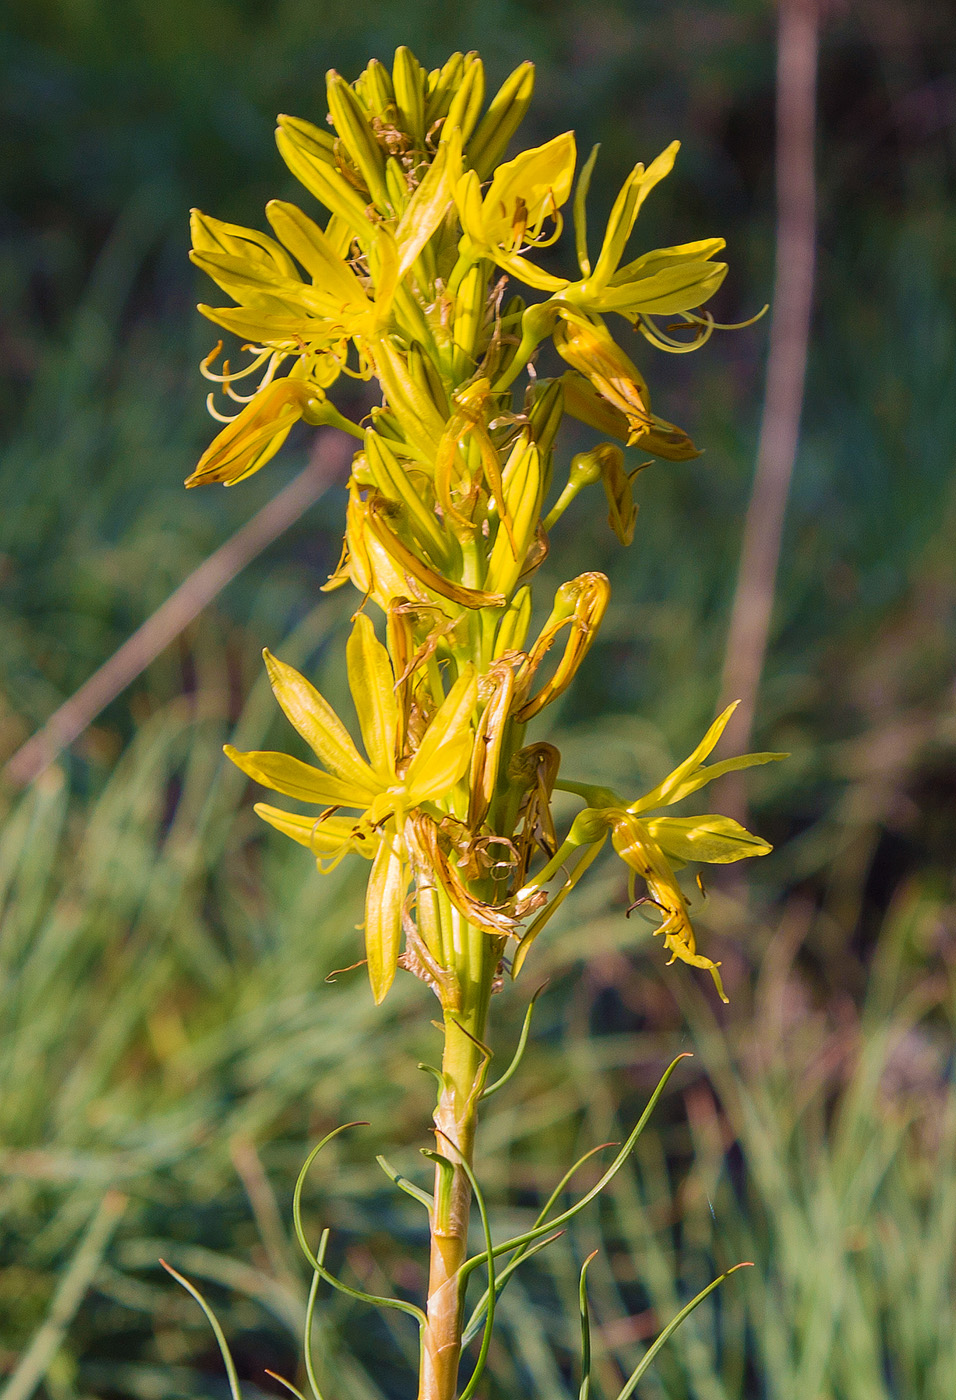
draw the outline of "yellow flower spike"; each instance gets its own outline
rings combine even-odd
[[[365,908],[365,942],[369,978],[376,1005],[382,1002],[393,982],[401,949],[402,927],[402,914],[410,877],[410,871],[396,834],[388,829],[382,835],[367,886]]]
[[[351,86],[333,68],[327,75],[327,95],[332,122],[349,157],[363,179],[371,199],[384,216],[392,212],[385,179],[385,155],[374,134],[360,102]]]
[[[468,144],[468,163],[482,182],[488,178],[505,152],[510,141],[527,112],[534,91],[535,73],[534,65],[527,60],[513,71],[505,81],[493,99]]]
[[[482,697],[485,703],[476,732],[469,776],[469,804],[467,825],[476,832],[488,812],[495,793],[505,733],[515,689],[515,680],[513,666],[506,662],[497,662],[483,679],[485,689],[491,692]]]
[[[253,398],[214,439],[185,483],[188,488],[215,482],[232,485],[259,470],[278,452],[295,423],[308,416],[313,422],[321,422],[326,411],[334,413],[320,388],[297,379],[284,378],[273,382],[257,392]]]
[[[474,666],[468,662],[429,724],[424,737],[407,768],[404,779],[410,807],[446,797],[464,775],[471,757],[473,739],[471,726],[477,699],[478,683]]]
[[[584,573],[560,587],[557,591],[552,612],[520,672],[518,679],[518,693],[521,698],[526,696],[537,669],[561,630],[568,626],[570,630],[564,652],[553,675],[536,695],[516,708],[515,717],[520,723],[525,723],[563,693],[571,683],[592,643],[603,618],[610,596],[610,585],[606,576],[597,572]]]
[[[297,671],[264,649],[263,654],[271,686],[278,702],[289,721],[331,773],[354,786],[356,790],[374,795],[381,783],[371,767],[360,756],[345,726],[319,692]]]
[[[367,755],[373,770],[394,780],[399,738],[399,717],[394,688],[395,679],[386,649],[376,638],[373,625],[367,614],[359,613],[355,617],[346,650],[349,683]]]
[[[312,123],[283,114],[277,119],[276,142],[281,156],[296,179],[335,216],[341,219],[363,246],[367,246],[373,230],[366,211],[366,203],[361,196],[340,174],[334,163],[334,143],[328,135]]]
[[[392,71],[392,79],[399,126],[406,132],[417,149],[423,149],[425,134],[425,95],[426,75],[418,61],[406,46],[400,46],[395,52]]]

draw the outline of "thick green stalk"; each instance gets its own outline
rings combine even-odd
[[[434,1114],[437,1153],[455,1165],[463,1159],[472,1166],[478,1107],[489,1060],[483,1045],[490,995],[500,953],[499,940],[469,925],[446,905],[459,991],[458,1006],[444,1005],[443,1085]],[[432,1215],[428,1299],[419,1400],[454,1400],[457,1388],[463,1320],[458,1272],[467,1255],[467,1242],[472,1192],[465,1171],[440,1163],[436,1166],[434,1211]]]

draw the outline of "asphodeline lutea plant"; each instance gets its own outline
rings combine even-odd
[[[694,752],[650,792],[622,797],[566,776],[557,747],[529,736],[528,725],[571,684],[597,633],[610,597],[606,576],[589,571],[561,585],[545,622],[532,638],[532,587],[554,524],[581,490],[602,483],[614,532],[626,546],[635,529],[634,477],[647,457],[681,461],[698,455],[686,433],[654,414],[645,378],[612,336],[605,318],[615,315],[657,349],[685,352],[706,342],[716,323],[703,307],[724,279],[723,239],[710,238],[627,256],[641,204],[673,167],[678,143],[626,177],[593,258],[584,211],[597,148],[580,167],[573,132],[503,160],[532,97],[533,68],[523,63],[485,107],[484,74],[478,55],[456,55],[429,73],[402,47],[391,70],[374,60],[353,85],[334,72],[328,76],[329,129],[282,115],[276,132],[280,154],[309,197],[309,211],[276,199],[265,208],[271,235],[193,212],[193,260],[235,304],[199,310],[242,341],[246,363],[218,367],[221,341],[202,369],[239,408],[220,431],[186,484],[234,483],[263,467],[298,421],[345,431],[355,439],[341,564],[326,587],[351,584],[359,595],[345,657],[360,732],[360,744],[304,675],[265,652],[276,700],[318,762],[279,752],[225,752],[255,782],[310,809],[306,812],[259,804],[259,816],[312,853],[322,871],[349,854],[369,860],[363,949],[373,996],[380,1003],[400,969],[421,980],[440,1001],[444,1040],[435,1113],[435,1194],[411,1188],[430,1213],[431,1251],[426,1310],[393,1299],[421,1326],[420,1400],[453,1400],[464,1340],[484,1326],[482,1349],[462,1396],[471,1397],[484,1367],[496,1297],[518,1259],[558,1223],[542,1219],[530,1234],[468,1258],[469,1203],[478,1191],[472,1166],[479,1102],[489,1093],[486,1027],[492,992],[521,969],[535,939],[609,839],[628,869],[632,900],[655,912],[669,957],[708,971],[723,997],[718,964],[700,952],[676,871],[689,862],[729,863],[771,849],[729,817],[661,814],[723,773],[780,757],[761,752],[705,765],[733,709],[718,717]],[[342,375],[378,381],[383,397],[360,424],[346,418],[328,395]],[[568,414],[610,439],[573,457],[559,488],[552,488],[559,430]],[[560,237],[570,201],[578,273],[568,277],[542,266],[541,254]],[[464,1313],[466,1282],[479,1264],[487,1267],[488,1289],[469,1326]],[[551,813],[555,791],[577,797],[583,806],[562,837]],[[568,367],[558,378],[537,377],[533,359],[548,340]],[[317,1279],[336,1281],[302,1236]]]

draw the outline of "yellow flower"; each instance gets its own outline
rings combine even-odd
[[[587,249],[585,203],[590,174],[597,148],[585,168],[575,199],[576,251],[583,280],[569,284],[561,294],[563,300],[583,309],[604,313],[614,311],[634,321],[642,315],[672,314],[689,311],[702,305],[719,288],[727,272],[726,264],[712,262],[714,255],[726,246],[723,238],[713,238],[651,251],[620,267],[621,260],[643,202],[654,187],[671,172],[681,143],[674,141],[646,169],[641,162],[636,165],[619,192],[607,224],[601,250],[593,271]]]
[[[623,184],[609,217],[600,253],[593,270],[587,248],[585,204],[590,178],[598,148],[594,149],[582,172],[574,202],[576,252],[583,279],[567,283],[560,293],[560,299],[582,309],[602,313],[614,311],[634,321],[642,316],[685,312],[701,306],[720,286],[727,272],[727,265],[710,261],[726,245],[722,238],[713,238],[648,252],[622,267],[620,263],[643,203],[653,188],[671,172],[681,143],[674,141],[646,169],[639,161]]]
[[[212,481],[232,485],[257,471],[271,459],[283,444],[294,424],[302,419],[312,424],[327,423],[340,420],[339,426],[344,424],[319,387],[302,379],[285,378],[273,381],[258,391],[246,406],[214,439],[185,483],[189,488]]]
[[[360,613],[355,619],[347,650],[349,683],[367,756],[362,758],[343,723],[320,694],[298,671],[263,652],[272,688],[287,718],[324,765],[322,769],[280,752],[240,752],[227,744],[225,754],[254,780],[284,795],[327,808],[314,822],[261,804],[258,815],[315,853],[319,863],[357,849],[373,860],[366,898],[365,940],[370,981],[376,1001],[381,1002],[393,980],[400,950],[404,904],[410,878],[405,819],[422,805],[446,802],[468,768],[472,755],[472,723],[478,691],[474,667],[467,664],[432,717],[414,754],[407,759],[403,752],[404,722],[395,696],[395,679],[387,651],[376,638],[370,618]],[[336,815],[342,807],[362,814],[353,820]]]
[[[577,389],[580,382],[572,378],[565,382],[565,404],[571,413],[624,439],[628,445],[637,445],[661,456],[684,459],[698,455],[687,434],[651,413],[647,384],[637,368],[615,342],[600,318],[587,316],[569,309],[562,309],[561,318],[554,332],[554,343],[563,359],[593,387],[605,407],[597,413]]]
[[[378,232],[375,242],[379,255],[371,272],[373,297],[340,252],[333,238],[293,204],[272,200],[265,212],[280,242],[256,231],[225,224],[193,210],[191,260],[238,303],[238,308],[199,308],[210,320],[239,335],[290,354],[330,352],[343,359],[346,341],[375,335],[388,316],[397,281],[398,262],[392,238],[384,229]],[[303,266],[311,281],[304,281],[293,257]]]
[[[455,197],[466,242],[465,256],[490,258],[529,285],[554,292],[566,286],[568,281],[543,272],[522,255],[527,248],[553,242],[561,227],[559,211],[570,195],[576,156],[574,136],[569,131],[541,146],[524,152],[498,168],[483,200],[478,173],[472,169],[459,180]],[[549,219],[557,224],[554,234],[545,232]]]
[[[629,868],[631,905],[647,903],[660,909],[662,920],[654,934],[661,934],[671,957],[710,971],[722,999],[726,1001],[718,969],[720,964],[697,952],[695,936],[684,897],[674,872],[689,861],[722,864],[769,853],[771,846],[729,817],[713,814],[691,817],[646,817],[646,813],[678,802],[723,774],[784,758],[782,753],[752,753],[704,765],[736,707],[733,703],[716,719],[691,755],[644,797],[628,804],[609,789],[559,780],[554,787],[581,796],[588,804],[576,817],[564,842],[544,869],[517,894],[518,901],[534,893],[583,850],[584,855],[550,903],[526,930],[513,964],[516,974],[534,938],[610,837],[615,850]],[[635,899],[635,878],[643,879],[648,895]]]

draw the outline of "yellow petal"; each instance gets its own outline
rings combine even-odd
[[[283,159],[295,177],[336,216],[342,219],[361,240],[367,239],[371,229],[363,199],[342,177],[334,166],[333,143],[330,135],[306,121],[285,115],[279,115],[276,142]]]
[[[430,567],[401,540],[387,522],[387,503],[381,498],[372,497],[368,503],[368,524],[372,533],[394,562],[433,593],[472,610],[505,606],[504,594],[473,589],[447,578]]]
[[[681,144],[675,140],[646,169],[639,162],[618,194],[609,219],[601,252],[589,285],[596,289],[605,287],[617,269],[641,206],[649,193],[671,171]]]
[[[620,267],[610,281],[609,286],[613,287],[655,274],[667,267],[686,262],[706,261],[726,247],[726,241],[721,236],[650,251],[627,264]]]
[[[734,701],[715,719],[694,751],[655,788],[638,801],[628,807],[629,812],[636,813],[672,803],[679,799],[673,795],[680,790],[684,781],[697,771],[716,745],[740,701]]]
[[[739,702],[734,702],[714,721],[693,753],[656,787],[628,808],[629,812],[638,813],[678,802],[710,782],[726,773],[781,760],[789,755],[778,752],[763,752],[738,756],[704,767],[703,762],[715,746]]]
[[[390,988],[397,968],[401,945],[403,907],[408,884],[408,871],[395,833],[385,831],[374,860],[367,887],[365,911],[365,941],[370,983],[376,1004],[381,1003]]]
[[[770,844],[749,832],[732,818],[720,815],[706,815],[686,818],[666,817],[646,820],[644,824],[649,834],[657,843],[665,855],[679,860],[726,864],[745,858],[767,855],[772,849]]]
[[[497,168],[482,207],[485,240],[490,244],[510,251],[524,242],[523,230],[538,231],[546,218],[555,214],[566,202],[570,194],[576,158],[574,132],[566,132],[541,146],[527,150]]]
[[[529,436],[522,436],[514,447],[502,472],[505,507],[512,524],[512,533],[499,526],[491,552],[486,575],[486,587],[506,597],[511,593],[524,570],[527,553],[533,542],[540,515],[542,488],[541,460],[537,446]]]
[[[473,741],[471,726],[477,700],[477,680],[474,666],[468,662],[433,718],[408,768],[405,779],[409,805],[414,806],[446,796],[462,777],[469,763]]]
[[[371,799],[366,791],[286,754],[268,751],[240,752],[231,745],[224,745],[224,753],[239,768],[258,783],[291,798],[323,806],[337,805],[363,809]]]
[[[511,73],[490,103],[488,109],[468,143],[468,162],[482,180],[487,179],[495,168],[527,111],[533,95],[535,72],[533,63],[526,61]]]
[[[199,254],[224,254],[243,258],[251,264],[289,278],[295,278],[297,274],[294,264],[285,251],[272,239],[259,231],[221,221],[194,208],[191,212],[190,224],[193,250]]]
[[[243,305],[280,315],[322,314],[323,303],[295,272],[291,276],[259,262],[253,262],[243,256],[215,252],[203,253],[192,251],[189,256],[194,265],[207,274],[225,292]]]
[[[368,309],[370,304],[361,285],[349,266],[338,254],[321,228],[293,204],[273,199],[266,207],[267,216],[278,237],[328,296],[350,311]]]
[[[453,199],[454,188],[461,166],[461,134],[456,132],[440,148],[424,178],[418,186],[403,213],[395,233],[400,257],[399,276],[404,276],[441,223]]]
[[[264,803],[255,803],[254,812],[274,828],[311,851],[319,861],[337,856],[353,850],[371,860],[374,855],[377,843],[372,837],[363,835],[354,818],[349,817],[329,816],[316,818],[283,810]]]
[[[486,816],[495,794],[503,745],[514,692],[514,674],[511,664],[499,664],[491,668],[490,677],[493,689],[485,704],[477,729],[473,746],[469,779],[469,810],[466,824],[475,831]]]
[[[350,736],[336,714],[316,689],[295,669],[277,659],[266,649],[263,654],[273,691],[279,704],[292,724],[330,771],[369,799],[382,789],[383,784],[366,762],[360,757]]]
[[[394,677],[386,648],[376,639],[373,623],[364,612],[355,617],[347,648],[347,662],[349,683],[366,750],[372,766],[388,782],[394,782],[396,750],[398,739],[398,712],[394,688]]]
[[[606,289],[595,298],[593,305],[601,311],[616,311],[626,315],[641,313],[659,315],[683,312],[700,306],[716,292],[725,278],[728,268],[727,263],[699,262],[682,263],[662,269],[652,275]]]
[[[300,309],[294,314],[286,308],[281,314],[259,309],[229,307],[217,308],[200,303],[197,308],[207,319],[236,335],[253,343],[269,345],[290,353],[300,353],[304,344],[309,347],[343,345],[342,325],[334,326],[324,320],[318,320]],[[344,359],[344,348],[339,358]]]
[[[311,387],[298,380],[283,378],[260,390],[246,407],[216,436],[185,483],[188,488],[215,481],[231,485],[259,470],[279,451],[294,424],[301,419],[310,401],[318,406],[324,395],[320,389]]]

